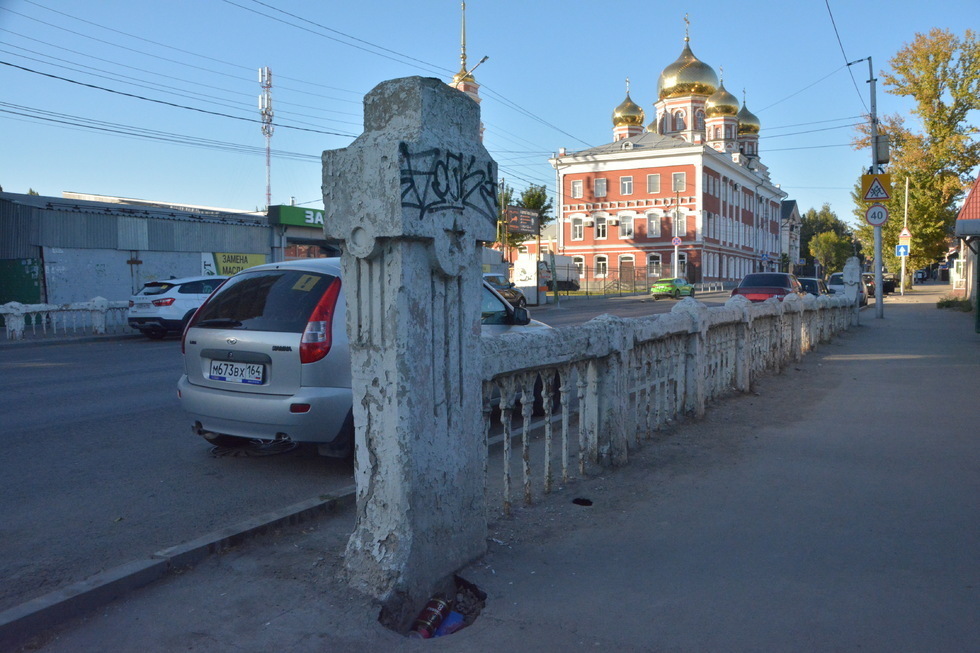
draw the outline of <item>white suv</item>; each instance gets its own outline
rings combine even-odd
[[[149,282],[135,295],[130,298],[127,319],[129,326],[138,330],[151,339],[161,339],[169,332],[178,332],[182,330],[195,312],[215,289],[219,287],[228,277],[211,275]]]
[[[350,356],[346,326],[346,306],[341,281],[339,258],[298,260],[251,267],[232,276],[196,313],[183,335],[184,374],[178,382],[178,396],[193,425],[193,432],[218,445],[232,445],[250,440],[270,441],[283,440],[316,443],[322,455],[342,457],[352,452],[353,430]],[[484,282],[482,305],[483,333],[550,327],[530,319],[527,309],[513,307]]]

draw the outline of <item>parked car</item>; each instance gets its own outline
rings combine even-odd
[[[862,278],[867,288],[868,295],[869,297],[876,296],[875,273],[862,273]],[[884,287],[883,290],[884,293]]]
[[[192,421],[194,432],[215,444],[242,444],[250,440],[273,441],[278,440],[317,443],[320,454],[343,457],[353,449],[353,427],[350,354],[346,326],[346,304],[340,279],[339,258],[301,260],[255,266],[233,275],[196,313],[183,336],[184,373],[178,382],[179,402]],[[496,333],[549,327],[531,319],[526,308],[514,308],[488,284],[484,282],[482,304],[483,333]]]
[[[659,297],[672,297],[677,300],[682,296],[695,297],[695,292],[694,287],[684,278],[679,277],[673,278],[662,279],[656,282],[650,289],[650,294],[655,300]]]
[[[830,292],[824,280],[819,278],[812,278],[800,277],[798,280],[805,291],[810,294],[817,296],[825,295],[829,295]]]
[[[483,276],[484,280],[491,286],[514,307],[526,307],[526,299],[522,292],[516,288],[514,283],[508,281],[504,275],[499,273],[485,273]]]
[[[795,294],[802,297],[806,294],[800,282],[795,275],[788,273],[772,272],[752,273],[745,275],[736,287],[731,291],[731,296],[741,295],[753,302],[760,302],[773,297],[782,300],[786,295]]]
[[[169,333],[182,331],[194,313],[215,289],[219,287],[228,277],[211,275],[148,282],[138,293],[129,299],[127,315],[127,324],[151,339],[161,339]]]
[[[845,295],[845,286],[843,278],[843,273],[838,272],[831,275],[827,283],[828,289],[834,294]],[[859,306],[867,306],[869,294],[866,284],[861,280],[858,284]]]
[[[899,280],[897,275],[893,273],[883,273],[882,289],[884,294],[889,294],[894,292],[898,287]]]

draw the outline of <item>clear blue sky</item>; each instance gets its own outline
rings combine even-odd
[[[0,185],[5,191],[54,195],[71,191],[253,210],[266,205],[265,140],[259,125],[257,69],[267,65],[273,72],[272,204],[296,202],[320,209],[320,152],[346,146],[361,131],[361,97],[382,80],[414,75],[449,78],[459,69],[460,3],[456,0],[321,2],[309,0],[0,0]],[[774,179],[804,211],[828,201],[841,218],[851,221],[850,189],[871,156],[848,146],[870,105],[867,61],[845,68],[845,62],[872,56],[876,75],[904,44],[933,27],[948,28],[959,36],[977,14],[975,0],[864,2],[813,0],[737,3],[703,0],[688,7],[675,3],[471,0],[466,4],[468,65],[490,56],[473,74],[482,86],[485,144],[500,166],[500,175],[519,191],[532,182],[554,188],[554,174],[546,159],[560,148],[579,149],[612,141],[611,112],[625,98],[624,78],[631,79],[631,97],[652,117],[659,73],[681,53],[687,11],[693,53],[716,70],[723,69],[725,83],[763,122],[759,149]],[[878,81],[878,114],[909,113],[910,102],[892,95]]]

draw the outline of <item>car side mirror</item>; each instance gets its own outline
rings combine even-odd
[[[522,326],[529,324],[531,320],[529,311],[524,307],[515,307],[513,310],[513,324]]]

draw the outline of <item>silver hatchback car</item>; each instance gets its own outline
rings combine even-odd
[[[184,373],[177,384],[181,405],[191,418],[194,432],[217,444],[248,440],[286,440],[316,443],[321,455],[346,456],[352,451],[353,429],[350,357],[346,327],[346,304],[342,290],[340,259],[299,260],[255,266],[237,273],[209,298],[193,318],[183,335]],[[497,333],[517,329],[549,327],[530,318],[525,308],[514,308],[489,286],[483,284],[482,317],[484,333]]]

